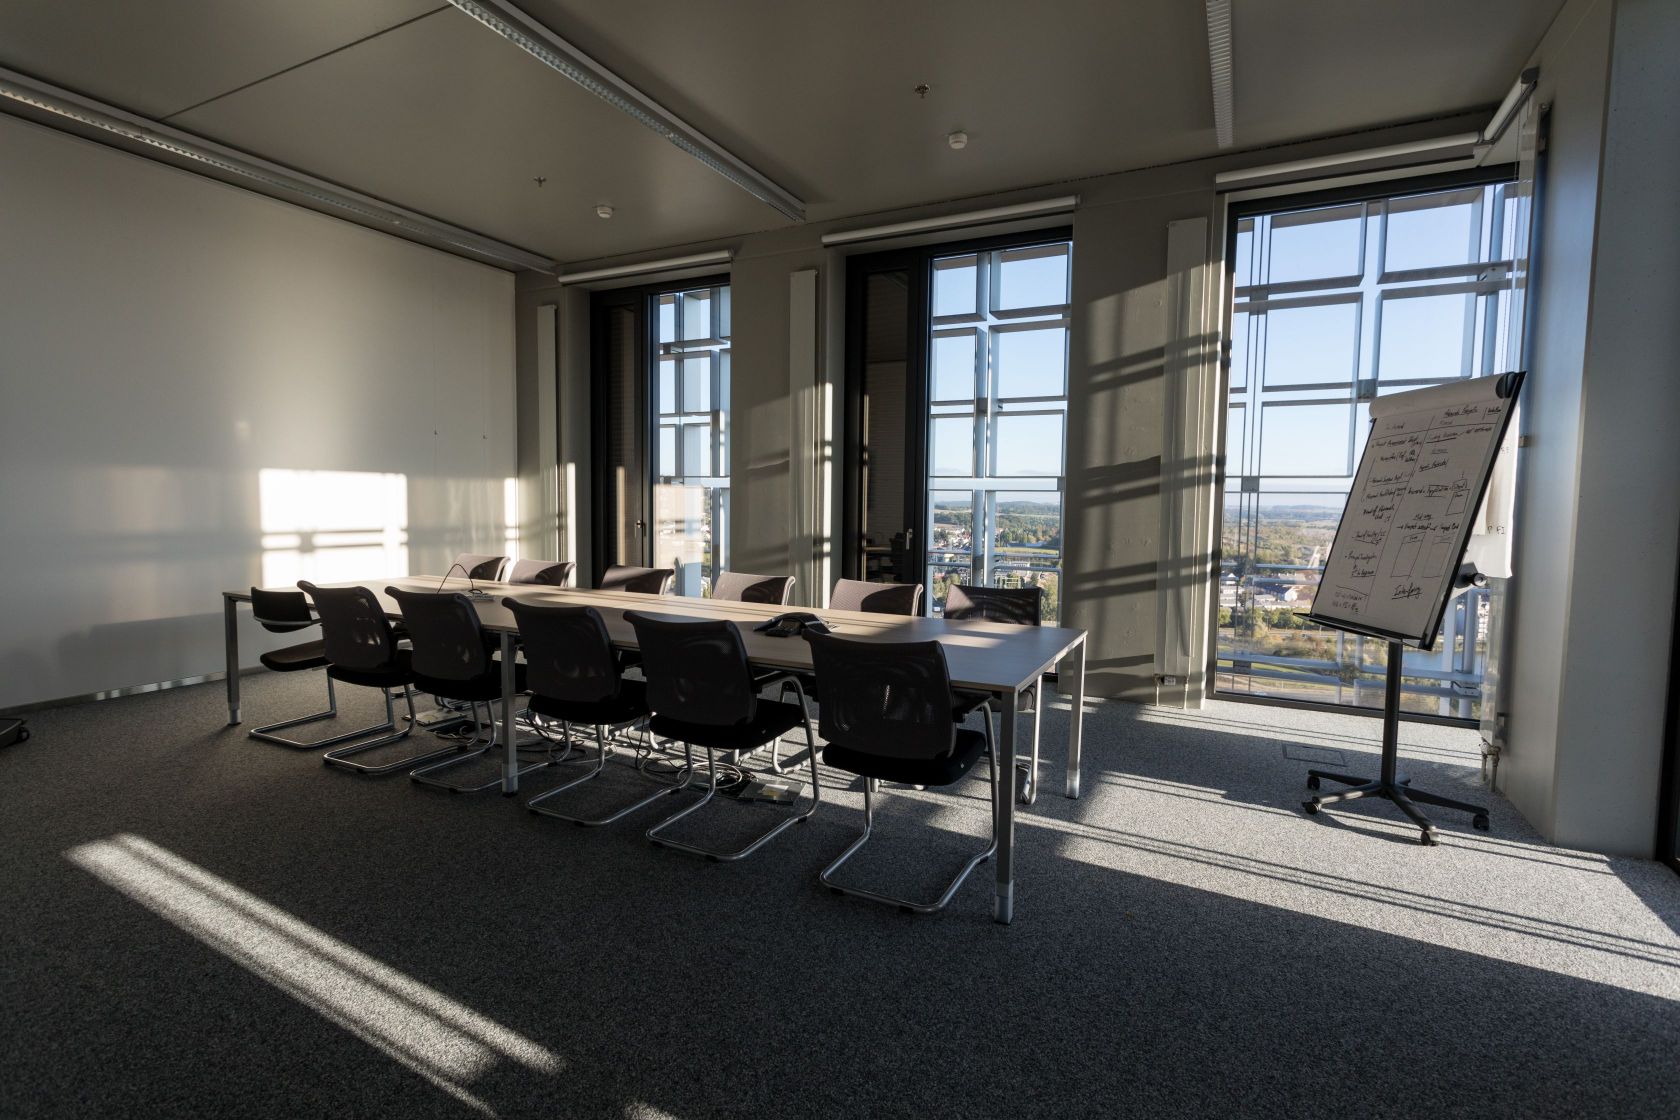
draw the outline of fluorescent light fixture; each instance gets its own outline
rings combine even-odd
[[[1221,149],[1230,148],[1234,142],[1234,113],[1232,23],[1231,0],[1206,0],[1206,22],[1212,86],[1212,98],[1217,146]]]
[[[804,221],[805,203],[711,139],[507,0],[448,0],[454,7],[527,52],[533,57],[648,128],[695,159],[792,220]]]
[[[729,265],[733,258],[733,250],[720,250],[680,257],[560,274],[557,279],[561,285],[581,283],[709,266]]]
[[[1422,162],[1446,161],[1474,154],[1480,142],[1480,133],[1464,133],[1450,136],[1243,169],[1218,172],[1215,177],[1216,185],[1223,187],[1263,180],[1297,178],[1305,178],[1320,172],[1352,169],[1357,165],[1381,163],[1390,168],[1410,166],[1407,161]]]
[[[1539,67],[1530,67],[1522,72],[1495,112],[1492,118],[1481,134],[1481,143],[1489,145],[1496,143],[1514,118],[1517,112],[1532,94],[1536,87],[1539,71]]]
[[[824,234],[821,239],[823,246],[829,246],[883,239],[897,236],[1071,212],[1077,207],[1079,199],[1077,195],[1052,198],[1036,202],[1016,204],[930,218]]]
[[[220,178],[285,201],[303,201],[361,224],[504,267],[546,271],[556,268],[554,260],[305,174],[5,68],[0,68],[0,109],[82,136],[91,131],[94,139],[153,158],[170,157],[163,162],[184,161]]]

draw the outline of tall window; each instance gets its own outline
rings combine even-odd
[[[1310,625],[1305,619],[1367,434],[1369,400],[1388,393],[1507,371],[1507,350],[1521,327],[1511,297],[1511,261],[1524,247],[1526,211],[1509,182],[1327,205],[1274,210],[1242,217],[1235,223],[1233,293],[1218,633],[1218,687],[1223,690],[1363,706],[1381,704],[1386,644]],[[1406,652],[1404,708],[1447,716],[1476,718],[1487,653],[1488,595],[1475,590],[1452,599],[1435,652]]]
[[[929,360],[927,584],[932,611],[941,611],[950,585],[959,582],[1005,587],[1036,585],[1043,588],[1046,621],[1059,618],[1060,603],[1067,382],[1070,242],[1060,242],[942,257],[932,260]]]
[[[653,527],[652,556],[655,566],[675,568],[677,594],[707,596],[717,576],[727,566],[730,471],[728,428],[730,375],[730,287],[719,285],[650,295],[656,331],[651,390],[655,431],[649,472],[653,488]]]

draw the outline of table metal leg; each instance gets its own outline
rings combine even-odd
[[[501,714],[501,735],[504,746],[502,789],[504,796],[517,794],[519,772],[518,739],[514,723],[514,716],[516,669],[515,663],[516,649],[513,632],[504,632],[501,637],[502,683]]]
[[[228,725],[241,724],[240,703],[240,669],[238,649],[238,602],[231,597],[224,595],[224,621],[226,652],[226,687],[229,716]]]
[[[1084,710],[1087,639],[1081,639],[1072,652],[1072,663],[1071,672],[1073,677],[1072,710],[1070,714],[1066,782],[1066,797],[1077,799],[1080,795],[1080,776],[1082,741],[1082,729]]]
[[[1015,793],[1012,766],[1000,765],[994,768],[995,777],[993,794],[997,828],[995,921],[1004,924],[1010,923],[1013,915],[1013,858]],[[1015,758],[1016,720],[1019,698],[1016,692],[1004,692],[1001,705],[999,735],[996,747],[999,761]]]
[[[1021,804],[1030,805],[1035,803],[1038,791],[1039,777],[1041,714],[1044,704],[1043,677],[1035,681],[1034,690],[1035,702],[1032,709],[1029,736],[1028,756],[1025,762],[1017,758],[1016,766],[1019,776],[1018,798]]]

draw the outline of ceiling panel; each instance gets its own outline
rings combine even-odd
[[[1234,74],[1237,146],[1244,147],[1418,119],[1500,102],[1560,8],[1564,0],[1411,0],[1401,3],[1366,0],[1235,0],[1233,7]]]
[[[161,118],[440,7],[438,0],[237,0],[5,0],[0,5],[0,64],[146,116]]]
[[[519,0],[524,8],[808,202],[814,220],[1053,181],[1184,158],[1211,148],[1213,139],[1203,7],[1185,0],[1065,0],[1039,5],[993,0],[859,0],[841,5],[813,0],[734,0],[727,4],[686,4],[657,0]],[[949,149],[945,136],[958,127],[970,134],[967,148]],[[924,100],[912,91],[922,82],[931,87]]]
[[[452,8],[181,115],[173,124],[555,258],[574,260],[784,225],[785,219],[679,150]],[[605,201],[617,211],[609,222],[595,216],[595,206]]]
[[[454,9],[429,0],[148,0],[0,1],[0,63],[157,117],[209,99],[170,123],[561,260],[579,261],[780,227],[783,217]],[[1037,6],[1012,0],[728,0],[518,0],[529,12],[808,203],[811,220],[860,215],[1215,154],[1203,5],[1189,0],[1062,0]],[[1238,150],[1440,115],[1498,101],[1564,0],[1234,0],[1235,133]],[[944,136],[958,127],[970,134],[965,150],[951,151]],[[600,201],[616,207],[610,222],[593,216]]]

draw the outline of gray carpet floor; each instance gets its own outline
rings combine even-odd
[[[226,725],[220,685],[35,713],[32,741],[0,753],[0,1114],[9,1117],[704,1117],[1267,1116],[1667,1117],[1680,1112],[1680,877],[1662,866],[1548,847],[1503,800],[1477,787],[1475,736],[1463,730],[1406,725],[1403,763],[1417,785],[1489,804],[1491,833],[1443,813],[1441,846],[1427,850],[1382,802],[1308,818],[1299,811],[1307,765],[1375,768],[1376,721],[1221,702],[1196,712],[1094,704],[1086,721],[1085,797],[1059,796],[1065,708],[1045,713],[1046,793],[1018,817],[1017,918],[1010,928],[992,924],[990,864],[978,869],[944,914],[924,918],[826,892],[815,875],[861,825],[861,795],[842,775],[826,772],[820,811],[742,864],[712,864],[647,844],[640,832],[679,798],[594,831],[528,813],[495,793],[455,796],[321,767],[317,755],[258,743]],[[847,880],[907,893],[929,891],[980,843],[987,826],[986,786],[978,776],[946,792],[891,789],[878,805],[878,837],[846,869]],[[253,723],[311,710],[321,678],[247,677],[245,715]],[[729,803],[695,813],[695,827],[719,842],[765,824],[778,809]],[[643,788],[621,767],[570,803],[588,811]],[[346,719],[375,714],[372,694],[346,688]],[[575,767],[530,774],[527,793],[552,787]]]

